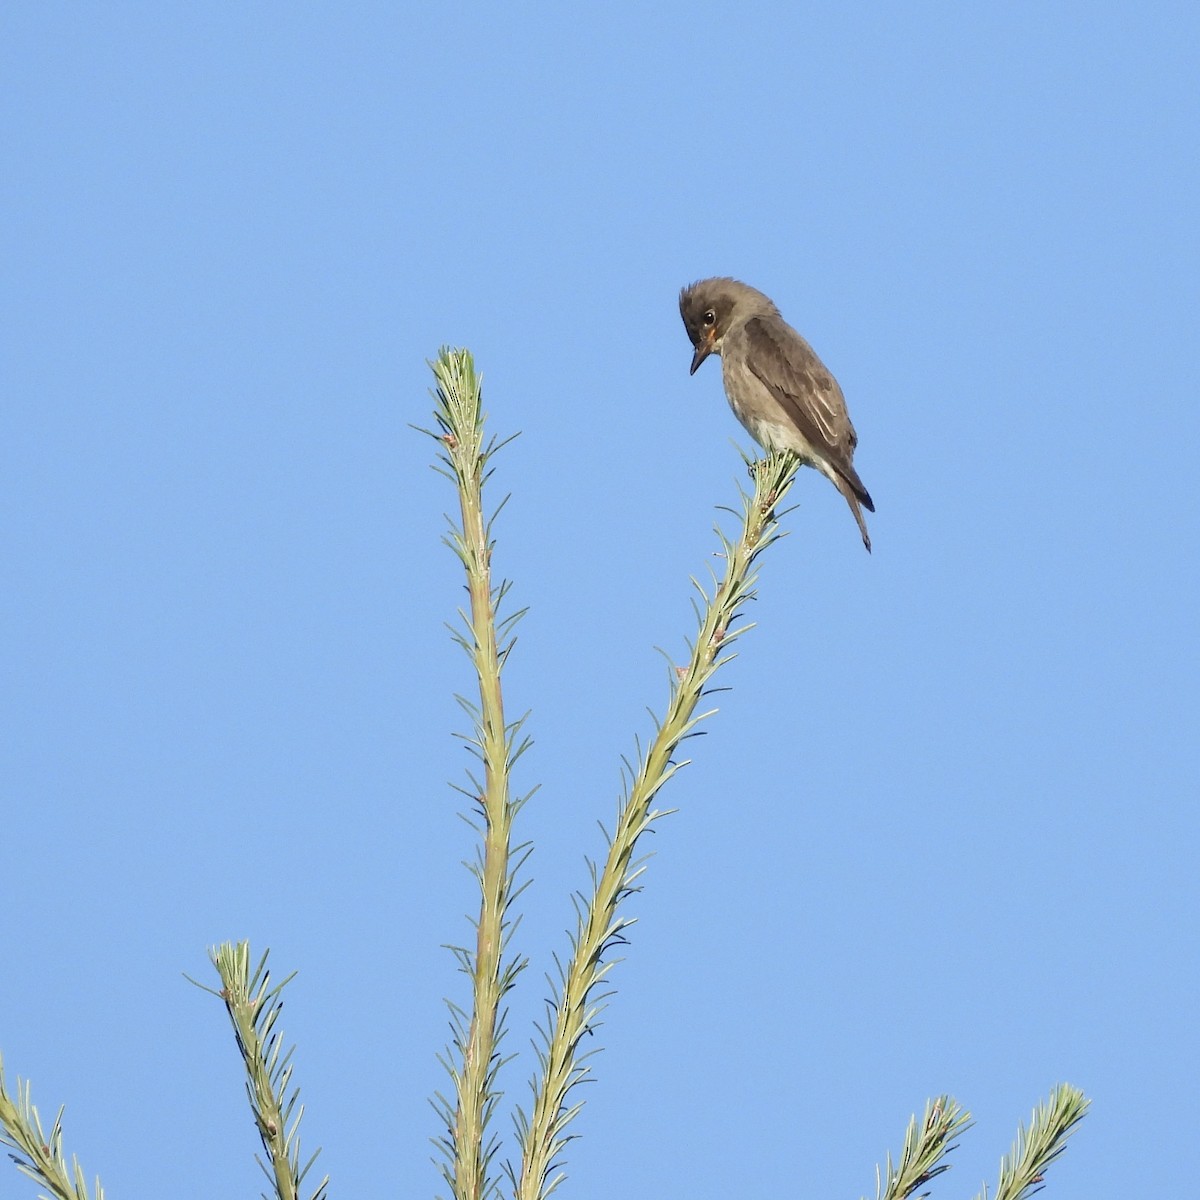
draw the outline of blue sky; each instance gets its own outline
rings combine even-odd
[[[517,827],[535,846],[519,944],[532,960],[513,1001],[508,1097],[526,1099],[529,1023],[618,793],[618,763],[667,695],[657,644],[679,653],[692,626],[687,578],[711,561],[715,507],[734,501],[745,437],[725,404],[715,362],[693,377],[675,296],[693,278],[732,273],[769,293],[840,379],[861,439],[856,463],[877,504],[868,557],[842,500],[814,471],[802,475],[718,714],[662,800],[680,811],[660,824],[562,1195],[871,1194],[877,1163],[927,1097],[948,1090],[977,1117],[934,1195],[974,1195],[1032,1106],[1065,1079],[1095,1101],[1047,1195],[1172,1195],[1189,1186],[1198,1113],[1197,613],[1200,488],[1196,485],[1200,14],[1185,4],[519,6],[502,14],[429,6],[13,4],[0,17],[5,252],[0,469],[5,945],[0,1031],[7,1072],[31,1077],[44,1116],[66,1102],[67,1143],[114,1196],[252,1194],[256,1143],[223,1010],[180,978],[205,972],[208,944],[247,936],[296,978],[284,1015],[308,1109],[305,1128],[340,1196],[440,1190],[429,1156],[447,996],[463,997],[446,944],[468,937],[470,832],[456,817],[467,662],[442,629],[462,599],[456,561],[438,541],[454,497],[429,464],[427,360],[446,342],[475,352],[494,432],[523,434],[498,460],[492,500],[510,492],[495,562],[529,611],[505,685],[511,708],[532,710],[520,784],[543,786]],[[12,1171],[0,1195],[34,1194]]]

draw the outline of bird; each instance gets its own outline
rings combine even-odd
[[[689,373],[693,374],[712,352],[721,356],[724,390],[734,414],[759,445],[768,451],[793,451],[803,463],[822,472],[845,498],[858,525],[865,548],[871,552],[871,541],[861,508],[874,512],[875,506],[852,462],[858,438],[850,419],[841,388],[806,340],[784,320],[775,304],[763,293],[733,278],[719,277],[697,281],[681,289],[679,300],[681,316],[694,351]]]

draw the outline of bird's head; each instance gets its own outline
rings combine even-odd
[[[681,291],[679,301],[681,315],[694,351],[689,373],[693,374],[704,360],[713,352],[720,353],[723,341],[730,329],[759,313],[772,313],[776,311],[772,302],[760,292],[731,278],[710,278],[693,283]]]

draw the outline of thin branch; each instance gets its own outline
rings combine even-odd
[[[293,1047],[283,1051],[283,1031],[276,1027],[282,1008],[282,992],[294,974],[272,988],[266,952],[251,972],[249,942],[224,943],[209,953],[223,985],[219,991],[197,984],[224,1001],[247,1075],[247,1092],[254,1119],[270,1166],[257,1159],[279,1200],[295,1200],[320,1151],[301,1161],[299,1127],[304,1110],[299,1103],[299,1088],[291,1085]],[[310,1200],[327,1200],[328,1176],[323,1177],[311,1194]]]
[[[544,1200],[562,1180],[562,1155],[570,1136],[566,1130],[583,1103],[569,1103],[570,1092],[591,1072],[580,1042],[594,1026],[608,993],[600,990],[613,964],[605,955],[623,942],[632,919],[621,914],[621,902],[636,890],[643,864],[635,858],[636,843],[662,812],[650,809],[657,792],[683,763],[673,761],[678,745],[708,713],[695,713],[715,671],[731,657],[725,652],[742,630],[731,625],[741,605],[754,596],[756,558],[777,538],[777,507],[789,491],[798,463],[792,455],[771,455],[754,466],[754,495],[742,494],[741,535],[732,543],[717,531],[725,561],[725,573],[706,606],[687,666],[676,668],[666,714],[635,769],[630,768],[631,785],[621,807],[603,868],[594,871],[594,895],[581,909],[570,960],[562,972],[558,997],[548,1005],[553,1022],[541,1055],[543,1071],[533,1084],[534,1098],[530,1118],[517,1114],[522,1151],[520,1174],[510,1172],[519,1200]]]
[[[44,1131],[37,1108],[31,1102],[30,1082],[17,1079],[17,1099],[13,1100],[6,1088],[3,1071],[3,1059],[0,1055],[0,1143],[14,1150],[9,1156],[21,1172],[49,1191],[56,1200],[90,1200],[83,1169],[73,1155],[69,1168],[62,1146],[62,1119],[64,1110],[60,1107],[48,1137]],[[97,1177],[94,1182],[94,1200],[104,1200],[104,1191]]]
[[[889,1152],[884,1170],[876,1168],[877,1200],[905,1200],[949,1168],[949,1163],[940,1160],[957,1146],[954,1140],[971,1125],[970,1114],[960,1109],[954,1098],[944,1095],[927,1103],[923,1117],[919,1124],[914,1113],[907,1128],[899,1162],[894,1164]],[[920,1196],[927,1196],[929,1192],[921,1192]]]
[[[1087,1112],[1090,1102],[1079,1089],[1064,1083],[1056,1087],[1045,1104],[1040,1104],[1033,1112],[1028,1130],[1020,1126],[1010,1154],[1001,1159],[999,1182],[994,1200],[1026,1200],[1043,1188],[1046,1170],[1065,1150],[1068,1137]],[[978,1196],[978,1200],[988,1200],[986,1184]]]
[[[483,485],[490,473],[489,458],[506,442],[485,444],[480,378],[468,351],[443,348],[432,367],[437,382],[435,418],[439,431],[426,431],[440,443],[443,472],[456,482],[462,524],[446,539],[465,567],[470,612],[462,614],[467,631],[454,637],[471,658],[478,681],[479,703],[461,702],[474,723],[474,737],[464,740],[483,762],[483,784],[473,801],[483,820],[482,860],[472,866],[481,892],[474,953],[460,947],[455,953],[473,980],[473,1007],[465,1029],[462,1012],[452,1009],[454,1103],[434,1102],[446,1126],[446,1135],[436,1142],[447,1158],[442,1172],[456,1200],[484,1200],[499,1188],[489,1168],[498,1145],[487,1126],[500,1096],[495,1081],[502,1061],[497,1051],[504,1034],[503,999],[524,966],[524,960],[504,957],[511,928],[507,913],[515,895],[511,823],[522,801],[512,801],[509,779],[514,761],[530,744],[517,738],[525,717],[509,725],[505,720],[500,670],[512,645],[512,631],[521,613],[503,619],[497,635],[497,610],[509,587],[491,582],[492,526],[501,504],[490,517],[484,517]]]

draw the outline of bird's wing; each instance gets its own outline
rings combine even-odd
[[[742,328],[748,367],[778,401],[803,437],[841,473],[870,507],[870,499],[852,464],[852,456],[858,438],[848,415],[840,387],[805,339],[778,317],[754,316]]]
[[[780,319],[754,316],[745,323],[742,333],[746,340],[746,360],[750,369],[783,406],[800,431],[815,448],[827,450],[831,457],[837,457],[856,444],[839,385],[806,341]]]

